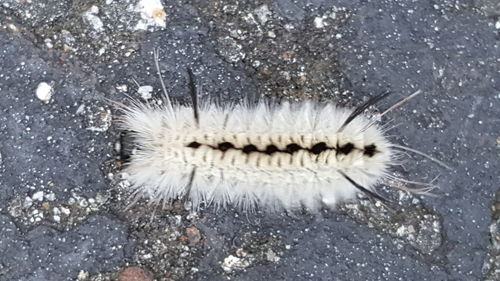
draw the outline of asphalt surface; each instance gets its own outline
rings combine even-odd
[[[365,1],[287,0],[265,1],[138,1],[27,1],[3,0],[0,7],[0,280],[133,280],[226,280],[500,280],[500,47],[500,5],[497,0],[459,1]],[[405,179],[436,183],[435,196],[416,196],[381,185],[380,191],[395,203],[394,211],[363,198],[317,214],[245,214],[236,210],[191,212],[188,202],[154,208],[142,200],[133,205],[124,188],[116,144],[121,137],[115,122],[119,115],[119,103],[131,98],[153,102],[161,99],[161,85],[154,68],[153,49],[159,49],[161,66],[168,92],[182,103],[188,95],[187,68],[192,68],[204,97],[227,103],[264,97],[272,99],[316,99],[353,107],[377,93],[391,91],[393,95],[370,110],[375,113],[419,89],[423,92],[381,121],[397,125],[390,133],[393,141],[432,155],[452,167],[451,171],[415,154],[406,155],[402,166],[395,167],[394,174]]]

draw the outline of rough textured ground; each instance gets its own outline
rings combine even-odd
[[[500,280],[500,47],[500,5],[497,0],[389,1],[316,0],[236,1],[162,1],[149,18],[136,3],[153,3],[157,1],[70,1],[31,1],[3,0],[0,7],[0,280],[199,280]],[[364,200],[345,204],[334,210],[315,215],[305,214],[287,215],[243,214],[234,210],[190,212],[188,206],[178,203],[155,210],[142,201],[125,211],[131,200],[121,190],[120,165],[114,148],[120,133],[115,129],[116,109],[108,100],[125,101],[128,96],[155,100],[161,95],[160,84],[154,70],[152,50],[160,48],[160,61],[168,91],[181,100],[188,94],[186,67],[192,67],[205,95],[227,102],[262,96],[278,98],[331,100],[353,106],[380,92],[391,91],[394,95],[376,107],[382,109],[419,88],[424,93],[391,114],[394,141],[431,154],[453,167],[452,172],[419,157],[411,157],[394,173],[413,180],[430,181],[437,175],[438,197],[419,197],[381,187],[399,205],[396,213]],[[50,98],[35,90],[43,81],[54,89]]]

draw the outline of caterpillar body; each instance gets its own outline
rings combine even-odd
[[[263,102],[252,105],[244,103],[224,107],[211,103],[198,101],[194,80],[189,70],[193,105],[189,106],[172,103],[167,94],[164,106],[135,103],[123,109],[121,128],[130,133],[137,149],[130,157],[125,169],[135,194],[159,203],[181,198],[189,198],[195,207],[210,205],[221,207],[233,206],[246,210],[258,207],[267,210],[280,210],[293,211],[304,207],[311,210],[334,206],[340,201],[352,199],[360,191],[375,199],[385,200],[374,191],[374,187],[389,177],[389,167],[393,164],[395,153],[394,147],[384,135],[383,128],[363,114],[364,110],[389,94],[377,95],[355,109],[341,108],[332,103],[320,104],[309,101],[273,105]]]

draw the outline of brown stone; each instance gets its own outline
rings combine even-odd
[[[125,268],[119,273],[117,281],[153,281],[154,279],[153,274],[150,272],[139,267],[135,266],[132,266]]]
[[[199,243],[201,239],[201,235],[199,230],[195,227],[194,226],[192,227],[187,227],[186,229],[186,233],[190,244],[193,245]]]

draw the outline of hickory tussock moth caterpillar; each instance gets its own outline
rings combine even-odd
[[[193,76],[189,69],[192,106],[186,106],[172,102],[166,91],[158,64],[158,55],[155,50],[155,63],[165,94],[165,103],[161,106],[135,102],[123,109],[121,128],[131,134],[137,149],[131,156],[125,170],[136,195],[148,198],[154,202],[166,202],[179,198],[189,198],[196,208],[202,204],[224,207],[232,205],[246,210],[261,207],[267,210],[294,210],[304,207],[314,211],[324,206],[333,207],[337,202],[354,198],[359,191],[373,198],[384,201],[374,190],[374,186],[390,178],[389,169],[394,160],[395,150],[407,148],[390,143],[384,135],[382,127],[363,115],[365,109],[387,96],[388,92],[372,98],[354,110],[339,107],[333,104],[318,104],[310,101],[269,105],[263,102],[252,105],[242,103],[224,107],[208,102],[199,102]],[[384,111],[382,116],[418,93],[417,92]],[[420,152],[406,149],[420,154],[442,164],[437,160]]]

